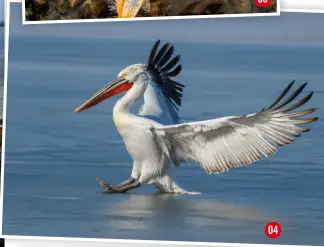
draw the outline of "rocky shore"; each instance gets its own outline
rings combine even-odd
[[[199,15],[220,14],[258,13],[276,12],[277,7],[276,0],[272,0],[271,5],[266,8],[259,8],[255,5],[254,0],[145,0],[143,5],[136,17],[163,16]],[[25,0],[26,21],[51,20],[82,19],[111,18],[116,18],[117,14],[115,0]]]

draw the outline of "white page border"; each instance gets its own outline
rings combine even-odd
[[[5,146],[6,122],[6,116],[7,94],[7,89],[8,67],[8,55],[9,31],[10,9],[10,4],[9,0],[4,0],[5,4],[4,14],[5,18],[4,20],[5,24],[4,41],[4,73],[3,102],[3,110],[2,139],[2,149],[3,151]],[[4,181],[4,164],[5,152],[1,152],[1,185],[0,197],[1,195],[0,206],[1,211],[0,220],[0,234],[2,237],[2,229],[3,203]]]
[[[282,0],[281,3],[281,12],[296,12],[315,13],[324,13],[324,1],[322,0]]]
[[[121,244],[126,244],[124,246],[139,244],[147,246],[154,244],[154,246],[159,245],[167,245],[206,246],[212,246],[245,247],[249,246],[254,247],[279,246],[279,245],[240,244],[218,243],[196,242],[181,242],[165,241],[131,240],[100,239],[67,238],[41,237],[7,236],[2,235],[2,225],[3,201],[3,196],[0,203],[1,208],[0,225],[1,223],[0,234],[6,239],[6,246],[12,247],[25,246],[35,246],[39,244],[38,246],[43,246],[50,241],[52,247],[61,246],[73,247],[80,246],[81,243],[87,243],[89,247],[94,246],[98,243],[101,247],[103,243],[110,243],[109,246],[121,247]],[[3,147],[5,147],[6,114],[7,94],[8,64],[9,35],[10,17],[10,3],[12,2],[21,3],[21,0],[5,0],[5,35],[4,66],[5,64],[4,77],[3,118]],[[319,13],[324,13],[324,0],[318,0],[315,2],[322,4],[316,6],[309,4],[311,0],[304,0],[303,6],[291,7],[290,3],[284,3],[281,11],[286,12],[296,12]],[[3,195],[4,184],[4,164],[5,152],[2,153],[1,180],[1,195]],[[232,17],[242,17],[237,15],[230,15],[225,17],[227,18]],[[81,20],[76,22],[95,22],[91,20],[88,21]],[[291,245],[280,245],[282,247],[294,247]],[[68,21],[59,21],[60,23],[72,23]],[[46,24],[53,24],[49,21],[46,21]],[[288,1],[293,2],[293,0],[281,0],[288,2]],[[280,2],[277,9],[280,10]],[[268,16],[273,15],[271,12]],[[210,16],[206,18],[214,18]],[[188,18],[180,18],[183,19],[190,19]],[[252,14],[255,16],[259,14]],[[243,16],[246,17],[247,13]],[[149,20],[146,17],[145,20]],[[177,19],[176,17],[171,19]],[[197,18],[201,18],[196,16],[195,16]]]

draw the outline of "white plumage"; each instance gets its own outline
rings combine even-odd
[[[272,155],[277,151],[277,146],[283,146],[294,141],[294,137],[298,137],[303,132],[309,131],[309,129],[298,127],[297,124],[304,124],[314,122],[318,118],[314,118],[299,120],[295,120],[294,117],[306,115],[315,112],[315,109],[309,109],[305,111],[290,114],[290,107],[276,109],[271,109],[250,115],[237,117],[226,117],[205,121],[162,127],[157,127],[151,130],[156,133],[157,139],[169,146],[169,158],[176,164],[180,164],[180,162],[188,162],[199,163],[204,170],[208,173],[218,173],[227,171],[233,168],[249,164]],[[312,96],[309,95],[301,101],[305,102]],[[292,105],[292,109],[297,108]]]
[[[114,106],[113,115],[115,124],[126,145],[127,150],[134,161],[131,176],[128,180],[116,186],[111,186],[104,183],[99,179],[100,183],[109,190],[116,192],[125,192],[146,183],[153,184],[162,191],[170,193],[195,194],[195,192],[189,192],[179,187],[172,179],[171,164],[178,166],[182,163],[197,163],[208,173],[219,173],[257,161],[274,154],[279,146],[283,146],[290,143],[303,132],[308,132],[309,128],[303,128],[297,125],[312,123],[319,118],[300,119],[299,117],[309,115],[317,110],[313,108],[296,112],[291,112],[300,107],[310,100],[313,94],[312,92],[294,103],[293,102],[304,89],[307,83],[302,85],[288,97],[285,97],[295,82],[290,83],[287,87],[271,106],[254,114],[221,118],[204,121],[180,124],[177,105],[181,105],[183,85],[173,80],[181,71],[180,65],[173,69],[180,60],[180,56],[171,59],[174,48],[167,43],[157,52],[159,41],[153,47],[147,65],[141,64],[131,65],[120,72],[117,78],[76,109],[78,112],[97,104],[105,99],[123,91],[128,91]],[[139,114],[130,113],[130,108],[144,95],[144,103]]]

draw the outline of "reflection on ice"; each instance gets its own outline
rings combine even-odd
[[[274,218],[271,214],[257,210],[257,209],[245,206],[236,205],[223,202],[219,202],[204,200],[199,200],[199,197],[190,197],[158,193],[154,195],[149,195],[129,194],[126,200],[121,200],[117,203],[112,205],[101,205],[101,207],[107,207],[105,217],[114,218],[114,220],[110,220],[108,224],[112,224],[122,230],[136,230],[140,231],[152,227],[157,228],[163,228],[171,224],[184,227],[190,225],[195,228],[200,227],[236,227],[248,224],[263,224]],[[116,196],[111,194],[104,194],[104,196]]]

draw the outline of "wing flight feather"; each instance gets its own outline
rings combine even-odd
[[[180,123],[180,119],[178,115],[178,106],[181,106],[184,85],[174,80],[174,78],[180,74],[182,69],[181,63],[179,64],[181,57],[180,55],[173,57],[174,53],[174,47],[168,43],[164,44],[159,50],[160,41],[158,40],[154,45],[148,57],[147,70],[149,72],[153,79],[152,83],[148,85],[148,87],[144,95],[144,102],[138,114],[142,116],[151,117],[163,124],[175,124]]]
[[[156,138],[165,145],[169,147],[169,155],[171,159],[176,166],[182,162],[199,163],[202,168],[208,173],[219,173],[238,167],[253,163],[276,153],[278,146],[283,146],[293,142],[295,137],[299,137],[302,132],[307,132],[311,129],[298,126],[302,124],[308,124],[317,121],[318,117],[303,118],[305,119],[298,118],[314,113],[316,109],[312,108],[295,112],[290,112],[304,105],[311,99],[313,92],[309,93],[304,97],[293,104],[289,104],[300,95],[306,87],[307,83],[303,84],[288,97],[284,100],[284,98],[290,90],[294,83],[293,81],[275,101],[271,106],[261,111],[254,114],[239,116],[227,117],[204,121],[181,124],[154,128],[150,130],[155,132]]]

